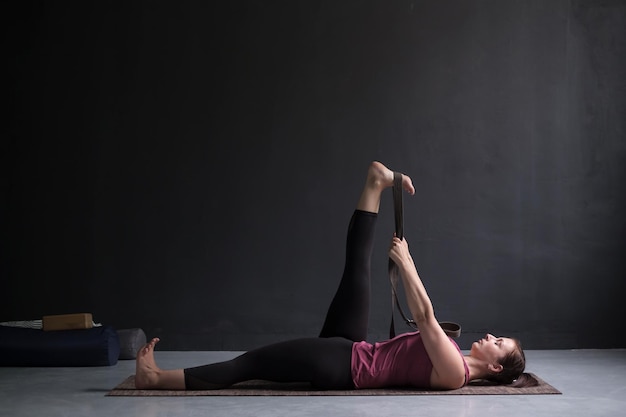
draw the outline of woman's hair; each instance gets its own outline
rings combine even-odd
[[[526,362],[525,355],[519,340],[513,339],[515,341],[516,347],[503,358],[499,362],[503,367],[502,371],[492,375],[487,379],[500,384],[505,384],[516,388],[537,386],[538,382],[534,377],[529,374],[524,372]]]

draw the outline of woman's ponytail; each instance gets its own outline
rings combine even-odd
[[[511,387],[515,388],[534,387],[538,385],[539,385],[539,383],[537,379],[530,374],[528,373],[522,373],[519,377],[510,384]]]

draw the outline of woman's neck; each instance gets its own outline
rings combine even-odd
[[[468,366],[469,372],[469,379],[470,381],[478,379],[484,379],[489,375],[488,370],[488,363],[482,360],[475,358],[470,355],[466,355],[464,358]]]

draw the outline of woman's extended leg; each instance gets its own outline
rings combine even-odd
[[[342,338],[313,338],[292,340],[271,345],[250,351],[232,360],[192,368],[172,370],[162,370],[157,367],[154,358],[154,348],[159,339],[154,338],[138,352],[135,384],[138,389],[204,390],[224,388],[239,382],[255,379],[283,382],[309,382],[318,389],[354,389],[351,374],[351,359],[352,341]]]
[[[372,162],[369,168],[366,182],[349,225],[347,236],[345,268],[338,288],[328,310],[324,324],[319,337],[342,337],[355,341],[366,340],[370,301],[370,265],[376,221],[380,203],[381,194],[384,189],[393,185],[393,172],[378,162]],[[410,194],[414,194],[414,189],[410,178],[403,175],[403,186]]]
[[[186,389],[210,389],[223,388],[239,382],[257,379],[278,382],[310,382],[314,388],[327,390],[338,389],[353,389],[351,370],[352,341],[342,338],[307,338],[286,341],[252,350],[232,360],[198,367],[184,369]]]

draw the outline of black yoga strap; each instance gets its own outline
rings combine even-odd
[[[388,268],[391,285],[391,309],[390,338],[396,337],[394,319],[395,308],[397,307],[399,312],[406,324],[414,329],[418,329],[414,320],[407,317],[403,311],[397,296],[397,286],[399,279],[399,272],[398,267],[390,257],[388,264]],[[399,239],[403,239],[403,213],[402,174],[394,172],[393,191],[394,212],[395,222],[395,234]],[[439,324],[447,335],[451,337],[459,337],[461,332],[461,328],[459,324],[451,322],[440,322]]]

